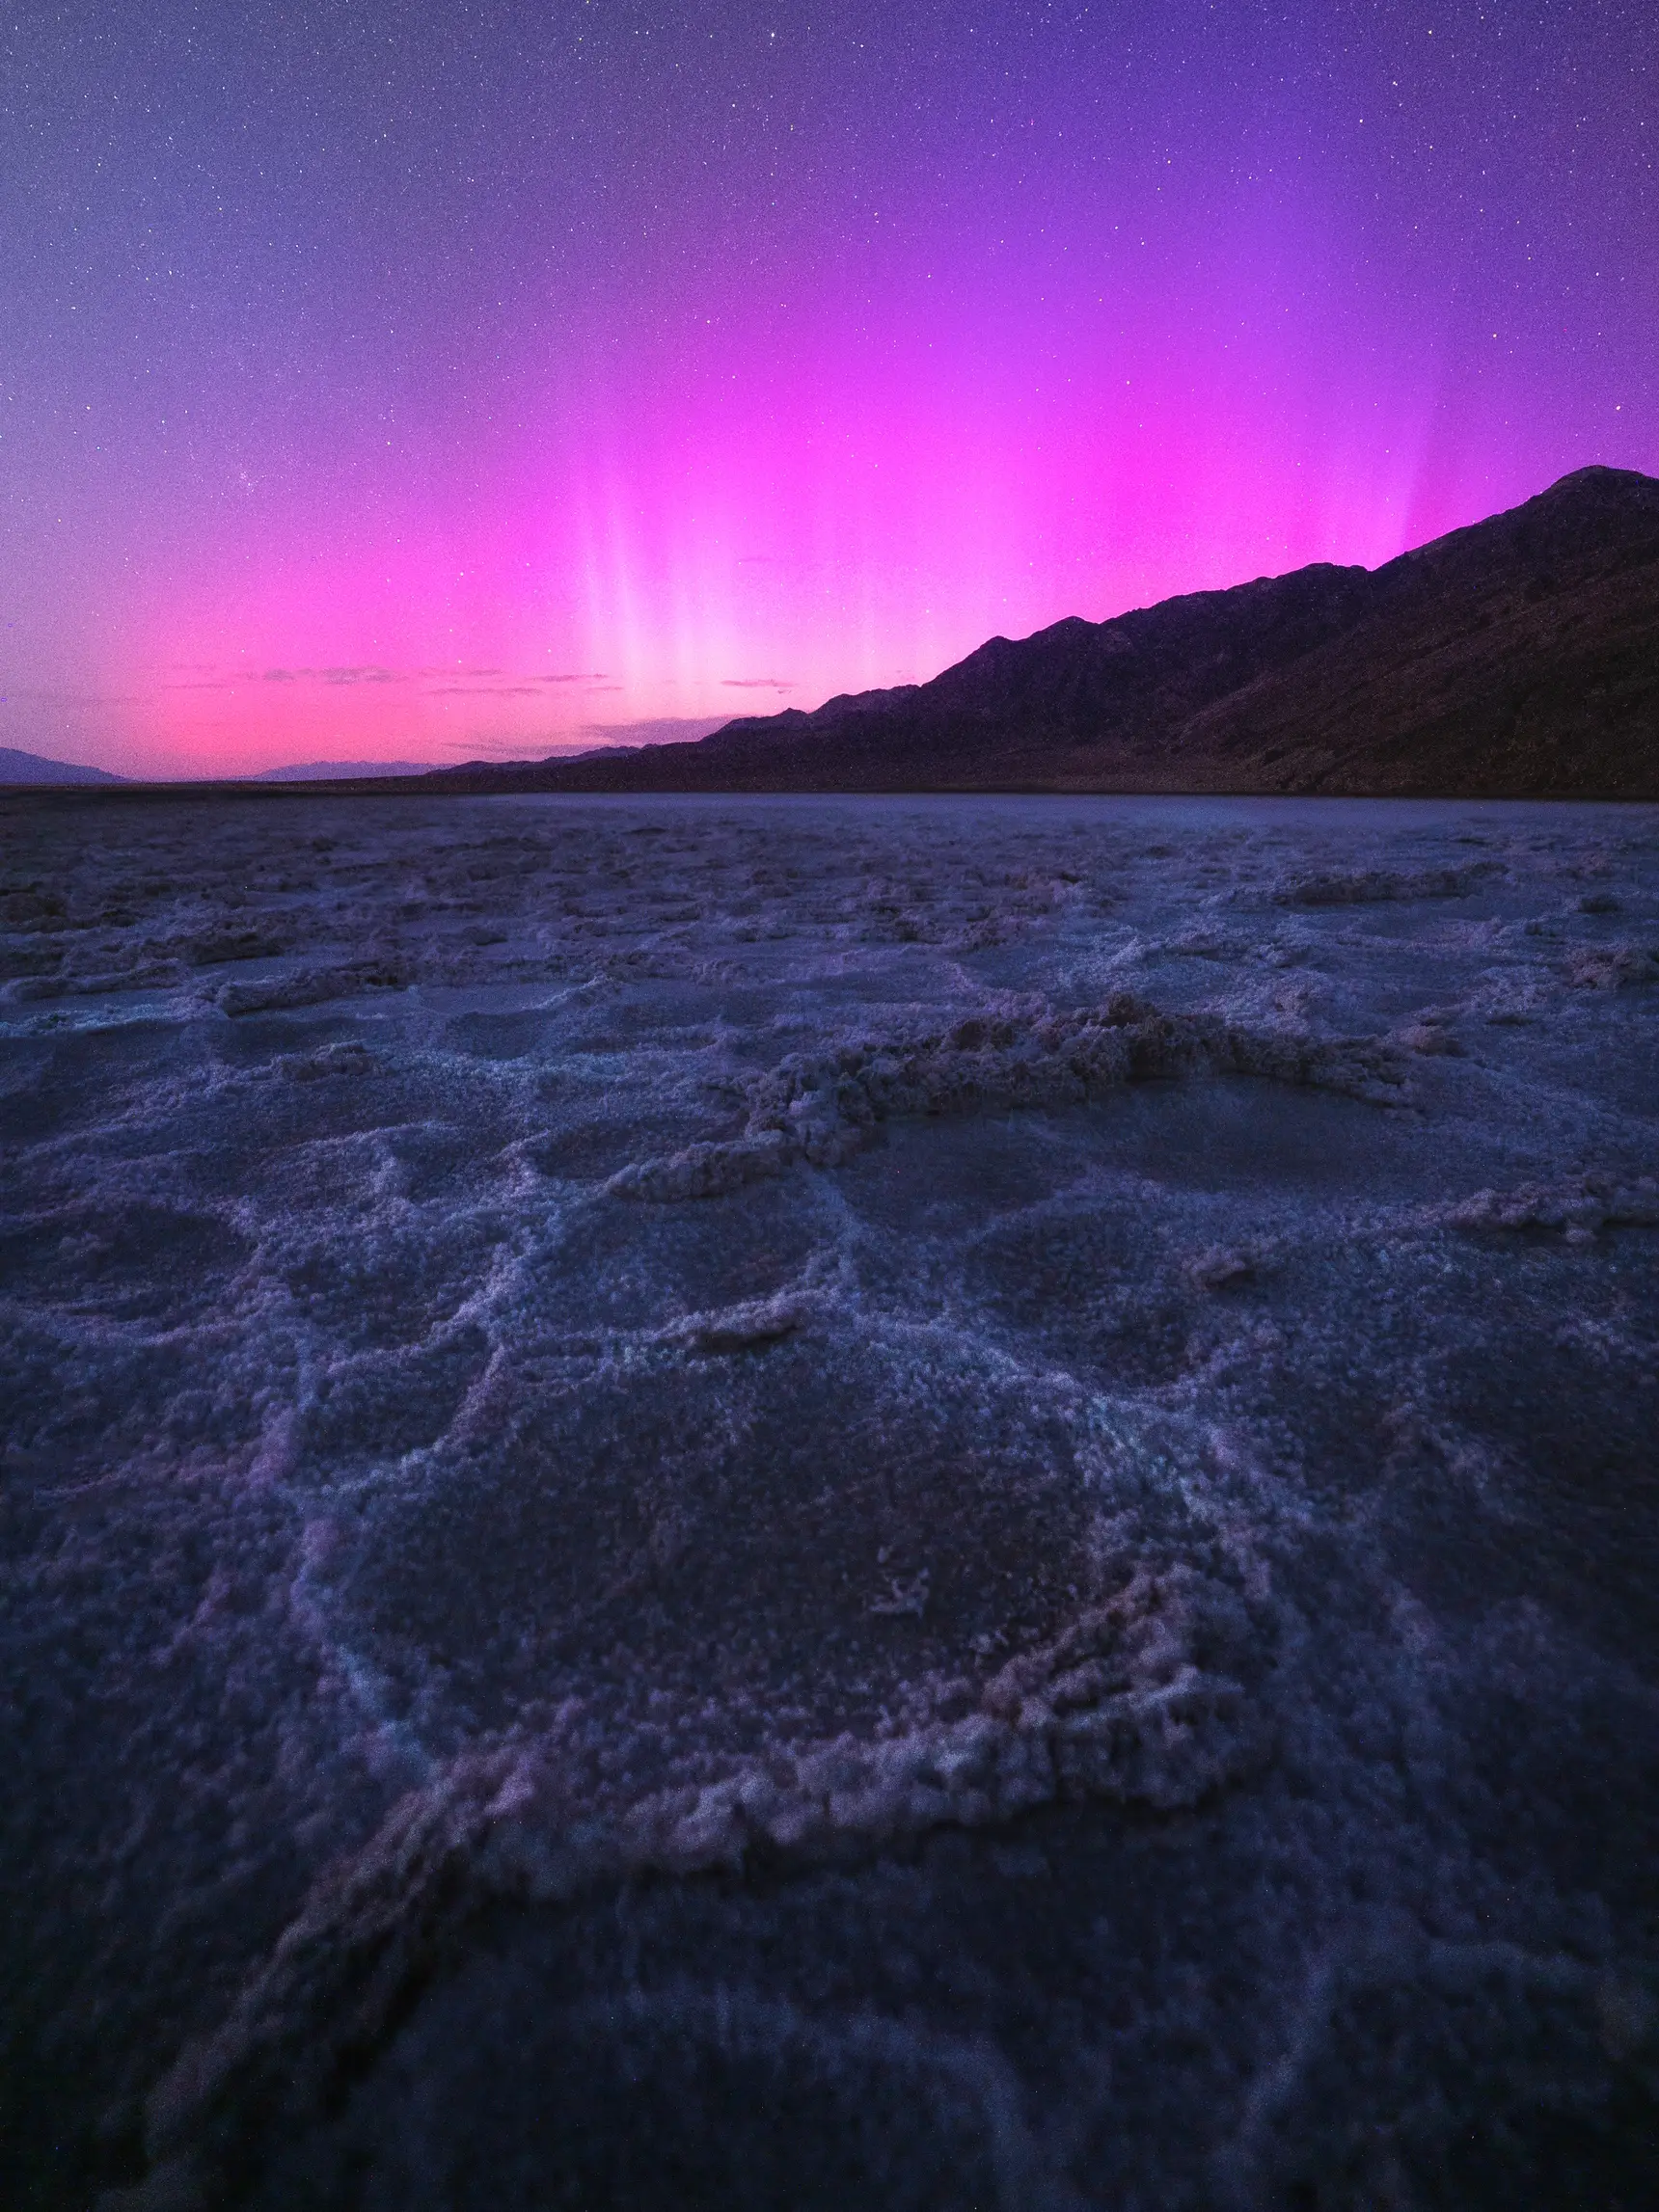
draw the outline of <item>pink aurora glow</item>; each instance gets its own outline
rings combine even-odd
[[[829,46],[765,30],[690,94],[666,63],[648,84],[608,68],[613,122],[656,102],[647,156],[610,140],[609,198],[570,247],[576,186],[545,147],[522,182],[511,119],[469,124],[469,175],[494,159],[498,213],[430,274],[432,227],[461,235],[461,185],[437,185],[383,222],[372,195],[251,347],[174,356],[170,403],[140,383],[124,337],[81,358],[74,396],[21,452],[41,526],[18,541],[18,632],[0,740],[136,770],[241,772],[289,759],[541,754],[668,723],[816,704],[833,691],[927,678],[984,640],[1321,560],[1373,563],[1526,497],[1586,461],[1659,466],[1650,308],[1659,313],[1659,256],[1637,254],[1646,204],[1561,154],[1546,107],[1504,121],[1520,78],[1476,18],[1411,21],[1314,67],[1291,33],[1276,58],[1247,27],[1202,70],[1144,40],[1129,64],[1088,27],[983,53],[961,26],[923,55],[904,9],[863,24],[862,78],[820,79]],[[693,157],[676,98],[721,107],[731,72],[775,67],[766,162]],[[917,84],[913,122],[872,148],[870,114]],[[1606,161],[1640,125],[1603,101]],[[1139,11],[1165,29],[1182,7]]]
[[[612,726],[814,705],[833,691],[925,679],[996,632],[1019,636],[1071,612],[1091,616],[1316,560],[1375,562],[1541,487],[1570,458],[1547,433],[1523,446],[1508,424],[1470,420],[1454,436],[1430,376],[1386,359],[1371,380],[1345,367],[1346,333],[1229,331],[1185,317],[1180,347],[1161,341],[1171,310],[1158,295],[1138,302],[1140,330],[1092,330],[1035,373],[994,343],[935,363],[912,330],[910,350],[816,347],[666,396],[591,403],[581,424],[557,423],[502,459],[485,484],[417,486],[391,457],[347,541],[319,542],[304,511],[280,519],[262,556],[231,588],[209,577],[165,608],[143,657],[164,679],[150,707],[176,749],[228,771],[311,751],[450,759],[602,742]]]

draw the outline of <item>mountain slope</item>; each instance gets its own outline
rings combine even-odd
[[[1369,790],[1549,795],[1593,790],[1611,795],[1659,796],[1659,481],[1630,472],[1584,471],[1515,511],[1431,544],[1375,572],[1376,606],[1354,630],[1214,704],[1183,724],[1177,741],[1182,757],[1293,775],[1300,790],[1346,789],[1360,767]]]
[[[1072,617],[1019,642],[996,637],[928,684],[833,698],[816,711],[735,721],[704,741],[574,761],[499,768],[476,764],[427,780],[479,789],[802,789],[1041,786],[1067,789],[1659,797],[1659,479],[1596,467],[1575,472],[1520,507],[1449,535],[1373,571],[1319,565],[1226,590],[1183,596],[1098,624]]]
[[[0,746],[0,785],[117,784],[126,779],[93,768],[59,762],[12,747]]]

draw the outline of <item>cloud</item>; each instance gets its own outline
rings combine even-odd
[[[513,698],[544,696],[543,686],[575,685],[593,690],[614,690],[621,688],[598,671],[541,673],[515,672],[497,665],[475,665],[458,662],[448,665],[426,665],[411,671],[394,671],[379,664],[340,664],[326,666],[275,666],[262,671],[262,681],[275,684],[320,683],[335,687],[419,681],[427,686],[425,696],[484,696]],[[239,672],[213,678],[198,688],[245,681]]]
[[[617,723],[591,721],[580,725],[581,735],[607,744],[626,746],[690,742],[698,739],[725,726],[728,715],[695,717],[656,717]]]
[[[792,681],[767,677],[739,679],[723,679],[723,688],[766,689],[787,691],[797,688]]]
[[[545,749],[554,746],[558,741],[554,733],[545,732],[539,735],[484,735],[473,734],[440,740],[445,751],[463,754],[468,759],[493,759],[513,762],[533,761],[546,757]]]
[[[11,689],[7,695],[9,701],[44,703],[56,707],[92,707],[142,705],[143,693],[84,691],[52,688],[19,687]]]
[[[460,696],[476,695],[505,698],[546,696],[543,687],[576,685],[597,692],[620,689],[620,685],[609,681],[602,672],[518,673],[500,668],[456,666],[451,668],[428,668],[421,671],[422,676],[448,679],[427,689],[426,696]],[[493,678],[505,680],[495,682],[468,681]]]
[[[384,684],[404,680],[397,673],[377,664],[360,664],[322,667],[274,668],[263,671],[262,681],[287,683],[305,680],[317,681],[336,686],[363,683]],[[241,680],[233,675],[221,681],[231,682]]]

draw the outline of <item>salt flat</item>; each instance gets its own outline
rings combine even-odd
[[[1326,2206],[1638,2201],[1659,2125],[1659,809],[1203,799],[0,799],[0,1266],[3,1270],[6,1996],[14,2202],[402,2206]]]

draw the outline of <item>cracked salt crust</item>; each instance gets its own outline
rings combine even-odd
[[[0,899],[0,1083],[8,1660],[29,1698],[7,1874],[24,1897],[24,1973],[67,2050],[90,1983],[107,2025],[78,2060],[95,2112],[150,2109],[153,2152],[212,2163],[259,2111],[310,2126],[353,2036],[387,2036],[430,1936],[503,1898],[573,1901],[624,1878],[897,1850],[1080,1808],[1167,1822],[1212,1808],[1223,1839],[1317,1819],[1322,1844],[1284,1844],[1287,1892],[1324,1956],[1346,1958],[1331,1862],[1363,1853],[1372,1891],[1403,1900],[1428,1824],[1449,1920],[1512,1913],[1518,1958],[1572,1937],[1576,1982],[1514,1968],[1511,2012],[1585,2006],[1635,1937],[1615,1903],[1587,1936],[1565,1873],[1493,1886],[1454,1775],[1483,1745],[1488,1678],[1542,1711],[1569,1693],[1640,1742],[1654,1537],[1641,1474],[1654,1426],[1659,841],[1645,810],[999,800],[343,802],[14,813]],[[1329,2051],[1365,2037],[1336,1997],[1301,2007],[1301,2042],[1218,2115],[1236,2197],[1273,2187]],[[1429,2011],[1465,2003],[1441,1953],[1407,1948]],[[1291,1935],[1259,2001],[1270,2016],[1303,1969]]]

